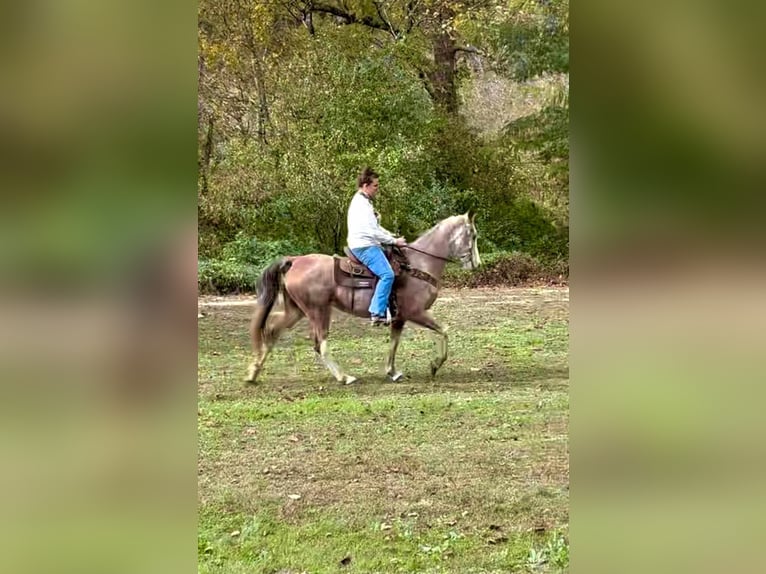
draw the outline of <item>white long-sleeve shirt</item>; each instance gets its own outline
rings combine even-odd
[[[379,225],[372,205],[369,199],[358,191],[354,196],[348,209],[347,222],[348,232],[347,245],[352,249],[395,242],[395,237],[388,231]]]

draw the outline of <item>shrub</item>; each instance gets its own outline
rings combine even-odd
[[[537,284],[557,285],[566,283],[568,279],[568,263],[564,260],[553,262],[545,262],[526,253],[514,252],[501,252],[482,255],[482,264],[477,270],[464,270],[456,265],[448,264],[443,277],[443,284],[448,287],[526,286]]]
[[[262,269],[278,257],[286,255],[295,255],[307,253],[312,250],[312,246],[304,245],[288,240],[272,240],[264,241],[250,236],[243,232],[238,232],[234,240],[223,246],[220,259],[227,261],[232,261],[244,264],[250,264]]]
[[[311,246],[300,245],[288,240],[261,241],[240,231],[233,240],[223,246],[219,259],[201,259],[198,264],[198,288],[200,292],[225,294],[226,293],[253,292],[257,281],[264,268],[279,257],[286,255],[296,255],[311,252]]]
[[[209,260],[200,260],[198,264],[198,288],[201,293],[214,293],[221,294],[253,291],[261,270],[250,264],[233,261]]]

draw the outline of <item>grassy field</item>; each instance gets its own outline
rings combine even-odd
[[[336,312],[328,341],[334,358],[361,381],[351,386],[339,385],[314,357],[305,319],[286,334],[270,358],[257,387],[243,387],[241,380],[249,360],[248,324],[252,308],[247,305],[203,306],[205,316],[199,321],[199,525],[198,529],[199,573],[448,572],[452,573],[557,572],[568,569],[568,289],[567,288],[444,291],[432,311],[450,335],[449,358],[435,380],[428,380],[429,362],[435,351],[435,334],[407,325],[399,349],[397,365],[406,375],[404,382],[389,383],[383,373],[388,347],[388,331]]]

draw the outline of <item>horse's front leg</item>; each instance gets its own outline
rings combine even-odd
[[[351,384],[357,381],[356,377],[344,373],[335,361],[332,359],[327,346],[327,336],[329,331],[329,327],[331,314],[331,309],[327,307],[322,310],[308,315],[312,324],[314,342],[314,349],[322,363],[327,367],[337,381],[347,384]]]
[[[394,321],[391,323],[390,346],[390,351],[388,357],[386,368],[386,373],[393,382],[397,382],[403,377],[402,373],[396,370],[395,365],[395,358],[402,333],[404,325],[404,321]]]
[[[413,322],[436,332],[441,337],[437,341],[437,355],[431,363],[431,378],[435,377],[436,373],[446,360],[448,351],[448,337],[445,330],[437,324],[429,312],[424,311],[417,316],[409,319]]]

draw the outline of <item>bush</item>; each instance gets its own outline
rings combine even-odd
[[[443,277],[443,285],[449,287],[526,286],[543,284],[550,285],[557,285],[566,284],[568,277],[568,263],[563,260],[551,263],[540,260],[526,253],[512,252],[501,252],[482,255],[482,264],[477,270],[465,270],[456,265],[448,264]]]
[[[211,293],[220,294],[246,292],[254,291],[255,285],[262,269],[250,264],[233,261],[209,260],[200,260],[198,264],[198,288],[201,293]]]
[[[234,240],[224,245],[221,251],[221,257],[217,259],[201,259],[198,264],[198,288],[200,292],[224,294],[228,293],[253,292],[257,281],[263,270],[276,259],[282,256],[304,254],[312,251],[311,246],[299,245],[289,240],[261,241],[249,236],[243,232],[239,232]]]
[[[300,244],[290,240],[272,240],[264,241],[250,236],[243,232],[239,232],[233,241],[228,243],[222,248],[221,255],[222,260],[254,265],[256,267],[263,269],[275,259],[282,256],[304,254],[312,251],[312,246]]]

